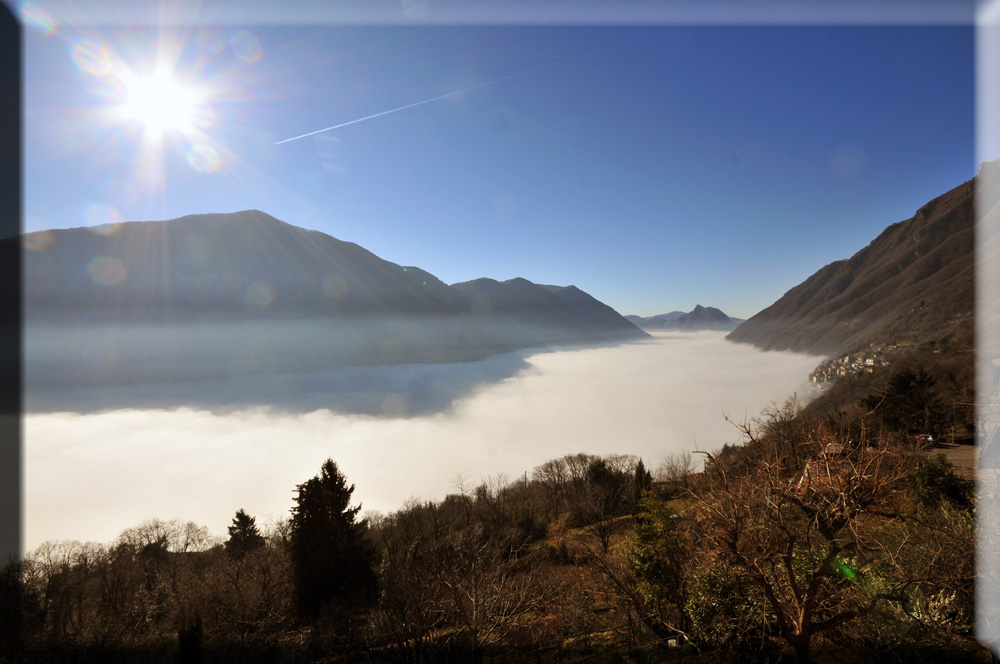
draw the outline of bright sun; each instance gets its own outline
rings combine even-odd
[[[126,98],[120,110],[124,118],[140,123],[148,135],[157,137],[167,130],[177,130],[183,132],[190,129],[199,100],[194,91],[181,85],[166,70],[159,70],[148,76],[131,76],[124,80]]]

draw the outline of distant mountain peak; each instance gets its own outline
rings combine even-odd
[[[719,309],[698,304],[692,311],[686,313],[678,311],[649,317],[627,316],[630,321],[645,330],[681,330],[688,331],[711,330],[727,331],[735,329],[743,321],[728,316]]]

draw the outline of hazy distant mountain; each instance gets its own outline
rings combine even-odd
[[[477,280],[451,285],[455,290],[467,297],[473,320],[489,329],[495,321],[514,326],[543,341],[555,335],[562,341],[585,341],[589,339],[611,339],[636,336],[637,328],[612,309],[574,286],[565,287],[535,284],[523,278],[516,278],[503,282],[482,278]]]
[[[764,349],[785,349],[835,355],[876,345],[938,341],[971,347],[974,324],[974,196],[982,170],[998,168],[996,163],[983,165],[980,175],[922,206],[911,219],[891,225],[866,247],[849,259],[831,263],[731,332],[727,339],[749,343]]]
[[[635,315],[625,315],[626,319],[640,327],[647,322],[657,320],[672,320],[684,315],[686,312],[678,311],[674,311],[665,314],[661,314],[648,317],[643,317]]]
[[[575,287],[539,286],[521,278],[502,283],[486,279],[450,287],[422,269],[387,262],[357,245],[287,224],[259,211],[194,215],[168,221],[131,222],[95,230],[82,228],[38,232],[0,242],[0,253],[24,246],[28,381],[36,385],[117,384],[139,381],[187,380],[232,375],[298,372],[339,366],[465,361],[516,349],[546,345],[634,339],[648,336],[615,312]]]
[[[710,330],[726,331],[735,329],[743,320],[730,317],[717,308],[696,305],[695,309],[686,313],[677,311],[649,317],[626,316],[626,318],[644,330],[680,330],[687,331]]]

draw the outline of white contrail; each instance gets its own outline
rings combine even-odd
[[[527,75],[535,72],[568,61],[564,60],[558,62],[538,67],[528,70],[459,90],[378,113],[307,133],[280,141],[275,144],[278,145],[361,122],[414,107],[440,100],[449,97],[506,81],[515,78]]]

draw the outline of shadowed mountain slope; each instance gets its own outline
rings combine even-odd
[[[375,314],[441,314],[464,305],[448,301],[457,295],[433,276],[416,268],[405,268],[383,260],[358,245],[287,224],[257,210],[238,213],[195,215],[159,222],[129,222],[100,230],[81,228],[35,233],[26,236],[25,284],[29,318],[129,322],[180,321],[190,319]]]
[[[726,338],[770,350],[790,350],[835,355],[872,346],[945,341],[960,337],[970,345],[974,319],[974,199],[977,179],[973,179],[922,206],[911,219],[893,224],[850,259],[830,263],[768,307],[739,326]]]
[[[196,215],[161,222],[131,222],[105,228],[44,231],[0,242],[0,251],[24,247],[26,318],[30,334],[26,352],[29,386],[104,385],[212,379],[243,375],[276,375],[338,367],[466,361],[527,347],[643,338],[647,335],[609,308],[575,288],[542,287],[520,278],[502,284],[486,279],[452,288],[422,269],[391,263],[354,244],[287,224],[257,210],[236,213]]]

